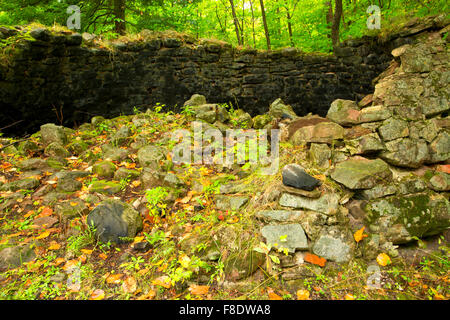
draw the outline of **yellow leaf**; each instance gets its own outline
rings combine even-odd
[[[65,262],[65,259],[61,257],[56,259],[55,258],[54,265],[57,266],[58,266]]]
[[[351,294],[346,294],[344,297],[345,300],[355,300],[355,297]]]
[[[207,294],[209,290],[209,286],[205,286],[197,285],[194,284],[189,287],[189,291],[194,295],[203,295]]]
[[[144,236],[137,236],[134,238],[134,242],[132,243],[138,243],[142,242],[145,238]]]
[[[54,241],[53,240],[48,248],[48,250],[59,250],[61,247],[62,246]]]
[[[380,253],[377,257],[376,259],[377,263],[381,266],[385,266],[391,263],[391,259],[390,258],[387,254],[383,253]]]
[[[85,249],[81,249],[81,252],[87,255],[91,255],[93,251],[94,250]]]
[[[141,296],[136,299],[138,300],[151,300],[156,296],[156,292],[154,290],[150,289],[147,294]]]
[[[101,289],[97,289],[93,291],[90,297],[90,300],[101,300],[105,298],[105,294],[103,290]]]
[[[36,240],[41,239],[47,238],[50,234],[50,230],[49,232],[48,230],[44,232],[40,234],[40,235],[36,237]]]
[[[155,285],[161,286],[165,288],[170,288],[171,286],[171,282],[169,277],[167,276],[162,276],[157,278],[152,281],[152,284]]]
[[[137,180],[135,180],[130,183],[135,187],[139,187],[141,185],[141,181]]]
[[[70,206],[74,207],[78,206],[78,203],[76,202],[70,202]]]
[[[179,260],[180,263],[183,268],[188,268],[191,260],[187,255],[182,255]]]
[[[363,234],[365,227],[364,225],[363,227],[354,233],[354,238],[357,243],[359,242],[366,237],[368,237],[368,235],[367,234]]]
[[[296,294],[297,294],[297,300],[309,300],[310,296],[310,294],[308,290],[301,289],[299,290],[298,290]]]
[[[270,300],[284,300],[279,295],[275,293],[273,289],[269,287],[267,290],[268,294]]]

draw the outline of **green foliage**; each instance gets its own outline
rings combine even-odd
[[[165,198],[168,196],[168,192],[166,188],[162,187],[155,187],[157,188],[150,189],[146,191],[147,206],[149,209],[149,215],[154,216],[160,215],[161,216],[165,215],[165,210],[167,206],[164,202]]]
[[[19,25],[36,22],[49,26],[57,24],[65,26],[70,14],[65,11],[69,5],[78,5],[81,10],[81,32],[88,32],[102,34],[104,39],[116,38],[123,33],[122,27],[123,23],[128,33],[137,33],[145,29],[156,31],[171,30],[187,33],[199,38],[215,38],[237,45],[238,43],[230,2],[234,4],[242,46],[262,49],[266,49],[266,38],[261,17],[260,1],[250,0],[217,1],[209,0],[122,0],[125,4],[125,9],[121,10],[114,6],[122,1],[82,0],[47,0],[38,2],[31,0],[9,0],[0,2],[0,24],[11,25]],[[332,50],[330,34],[331,30],[330,20],[327,16],[329,8],[326,1],[320,0],[265,0],[264,4],[272,49],[294,46],[305,52],[328,52]],[[369,15],[366,11],[369,5],[374,4],[381,7],[382,29],[390,30],[413,16],[417,17],[449,11],[447,0],[424,1],[372,1],[368,1],[343,1],[343,13],[340,31],[340,39],[355,38],[370,33],[379,33],[379,30],[368,30],[366,23]],[[335,1],[329,1],[333,6]]]

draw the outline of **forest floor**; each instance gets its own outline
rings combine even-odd
[[[252,210],[245,209],[240,211],[217,209],[213,200],[222,185],[242,177],[242,183],[251,187],[246,193],[256,193],[270,187],[274,180],[281,179],[279,174],[269,178],[256,175],[245,167],[232,171],[214,166],[185,166],[182,171],[169,168],[183,182],[184,190],[174,194],[168,206],[157,203],[157,212],[148,203],[141,212],[143,216],[143,229],[132,239],[122,244],[102,243],[96,239],[94,230],[87,226],[86,215],[105,195],[92,193],[92,186],[100,177],[92,172],[92,164],[102,159],[102,145],[109,143],[114,132],[126,124],[133,130],[128,142],[135,142],[145,135],[151,144],[166,141],[167,133],[179,128],[188,128],[189,122],[188,115],[147,112],[147,123],[136,127],[131,120],[134,116],[124,116],[92,126],[88,125],[72,131],[73,140],[88,143],[84,155],[67,157],[63,167],[67,171],[90,171],[89,175],[77,179],[82,185],[80,190],[66,194],[61,198],[49,199],[44,192],[38,193],[43,187],[50,191],[56,188],[55,167],[37,172],[32,176],[39,181],[40,189],[21,189],[0,192],[0,250],[10,247],[30,249],[32,258],[0,273],[0,299],[115,299],[184,299],[188,300],[217,299],[253,299],[294,300],[338,299],[355,300],[378,299],[450,299],[448,248],[444,246],[442,236],[430,240],[437,250],[428,250],[426,240],[409,245],[412,251],[426,253],[413,258],[381,256],[378,260],[379,276],[377,288],[368,285],[367,260],[355,259],[343,264],[310,260],[304,262],[305,276],[289,281],[282,277],[283,269],[279,267],[280,261],[266,254],[266,261],[247,279],[229,279],[223,261],[225,253],[221,251],[218,259],[199,259],[206,246],[199,240],[189,251],[182,246],[181,241],[196,235],[197,239],[234,230],[248,234],[251,239],[246,245],[256,247],[260,245]],[[29,158],[49,159],[39,147],[25,153],[5,148],[7,141],[3,138],[0,171],[3,184],[22,178],[24,171],[17,165]],[[127,177],[115,182],[121,187],[114,197],[128,203],[148,196],[148,190],[142,186],[143,182],[138,175],[133,178]],[[126,159],[113,161],[117,168],[141,171],[136,154],[131,151]],[[286,163],[305,152],[301,148],[282,144],[281,164]],[[57,205],[63,203],[78,209],[80,199],[84,202],[82,212],[68,219],[61,215]],[[163,188],[153,188],[153,199],[167,198]],[[40,146],[39,136],[33,135],[28,141]],[[199,192],[193,185],[197,183],[203,186]],[[131,150],[130,143],[119,148]]]

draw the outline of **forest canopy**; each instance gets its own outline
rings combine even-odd
[[[57,24],[64,26],[72,13],[67,11],[68,6],[74,5],[80,8],[80,32],[103,34],[107,39],[128,33],[137,33],[144,29],[160,31],[167,30],[189,33],[199,38],[213,38],[229,42],[238,46],[262,49],[273,49],[285,47],[296,47],[306,52],[318,51],[323,52],[330,52],[335,44],[350,37],[355,38],[374,31],[367,28],[367,21],[370,15],[366,10],[373,4],[380,8],[382,28],[387,28],[391,25],[400,23],[413,16],[417,17],[449,11],[448,0],[267,0],[9,0],[0,2],[0,25],[20,25],[36,22],[49,26]]]

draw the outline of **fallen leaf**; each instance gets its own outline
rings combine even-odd
[[[132,187],[136,187],[136,188],[140,186],[141,185],[141,181],[137,180],[135,180],[130,183],[134,186]]]
[[[35,238],[37,240],[46,238],[50,235],[50,231],[48,230],[45,231]]]
[[[70,270],[71,269],[76,266],[79,262],[77,259],[71,259],[73,260],[68,260],[63,267],[63,270],[66,271]]]
[[[122,290],[126,293],[134,293],[137,289],[137,283],[135,279],[131,276],[129,276],[123,281],[122,286]]]
[[[58,266],[65,262],[65,259],[61,257],[58,258],[54,260],[56,261],[53,262],[55,266]]]
[[[151,300],[156,296],[156,292],[154,290],[150,289],[147,294],[141,296],[136,299],[138,300]]]
[[[81,249],[80,251],[85,254],[87,255],[91,255],[93,251],[94,250],[85,249]]]
[[[344,297],[345,300],[355,300],[355,297],[351,294],[346,294]]]
[[[365,227],[364,225],[363,227],[354,233],[354,238],[357,243],[358,243],[363,239],[368,236],[367,234],[363,234]]]
[[[155,285],[161,286],[165,288],[170,288],[171,286],[171,282],[169,277],[167,276],[162,276],[157,278],[152,281],[152,284]]]
[[[103,290],[101,289],[97,289],[93,291],[90,297],[90,300],[101,300],[105,298],[105,294]]]
[[[275,293],[273,289],[269,287],[268,289],[267,287],[268,296],[270,300],[284,300],[279,295]]]
[[[144,236],[136,236],[134,239],[133,243],[138,243],[142,242],[145,238]]]
[[[55,241],[52,241],[49,247],[48,246],[48,250],[59,250],[61,247],[62,246]]]
[[[296,294],[297,294],[297,300],[309,300],[310,296],[310,294],[308,290],[301,289],[299,290],[298,290]]]
[[[109,284],[119,284],[121,281],[121,277],[122,279],[123,274],[112,274],[106,278],[106,283]]]
[[[304,261],[317,265],[321,266],[319,267],[324,267],[326,262],[326,259],[322,257],[320,257],[314,254],[308,253],[307,252],[304,258]]]
[[[209,290],[209,286],[195,285],[196,284],[189,286],[189,291],[194,295],[203,295],[207,294]]]
[[[377,257],[376,259],[377,263],[381,266],[385,266],[391,263],[391,259],[390,258],[387,254],[383,253],[380,253]]]
[[[49,216],[53,214],[53,210],[52,209],[48,207],[44,207],[40,213],[39,213],[37,217],[42,217]]]
[[[105,260],[109,257],[104,253],[100,253],[98,257],[102,259],[103,260]]]

